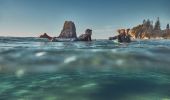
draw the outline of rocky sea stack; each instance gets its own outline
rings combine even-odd
[[[61,32],[61,33],[58,38],[66,38],[64,39],[73,38],[77,38],[76,29],[74,22],[70,21],[65,21],[63,28]]]
[[[90,29],[86,29],[85,34],[83,34],[78,37],[77,36],[76,31],[76,27],[74,23],[75,22],[69,21],[65,21],[63,28],[59,36],[57,37],[51,37],[45,33],[39,37],[42,38],[46,38],[53,42],[63,42],[78,41],[92,41],[91,37],[92,35],[92,30]]]

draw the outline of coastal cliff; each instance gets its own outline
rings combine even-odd
[[[153,25],[153,21],[150,21],[148,18],[147,22],[145,19],[142,24],[139,25],[132,28],[129,33],[132,37],[132,38],[137,39],[162,39],[160,38],[166,39],[170,39],[170,32],[169,25],[168,23],[166,29],[162,30],[161,27],[159,18],[158,18],[155,24],[156,25]]]

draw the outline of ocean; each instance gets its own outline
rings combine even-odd
[[[0,100],[170,100],[170,40],[135,40],[134,42],[127,44],[120,44],[112,41],[106,40],[97,40],[90,42],[50,42],[46,39],[32,38],[28,38],[0,37]]]

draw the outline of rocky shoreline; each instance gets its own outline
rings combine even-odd
[[[130,40],[139,39],[170,39],[170,30],[169,25],[168,23],[166,29],[162,30],[161,27],[159,18],[158,18],[154,26],[153,21],[150,21],[148,18],[147,22],[145,19],[142,24],[136,26],[131,29],[119,29],[118,31],[118,35],[111,37],[109,37],[109,40],[118,40],[118,42],[125,43],[129,43],[132,41]],[[69,21],[65,21],[64,25],[63,26],[63,30],[62,28],[61,32],[58,37],[52,37],[45,33],[44,34],[39,36],[39,38],[46,38],[51,41],[54,42],[61,42],[84,41],[92,41],[92,37],[91,39],[92,34],[92,30],[90,29],[86,29],[84,34],[83,34],[78,37],[77,38],[76,27],[74,23],[75,22]]]
[[[170,39],[170,31],[169,24],[167,24],[166,29],[162,30],[161,27],[159,17],[155,23],[154,25],[152,20],[151,22],[148,18],[147,22],[145,19],[142,24],[138,25],[137,26],[132,28],[129,33],[132,37],[132,38],[137,39]]]

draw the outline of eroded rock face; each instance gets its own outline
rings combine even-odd
[[[39,38],[46,38],[50,40],[53,38],[51,37],[46,33],[44,33],[44,34],[39,36]]]
[[[61,32],[61,33],[58,38],[66,38],[64,39],[71,38],[77,38],[76,29],[74,22],[70,21],[65,21],[63,28]]]
[[[141,25],[139,25],[131,29],[129,33],[130,33],[130,34],[133,38],[134,39],[151,39],[149,38],[154,37],[154,35],[156,36],[155,37],[159,35],[154,34],[153,35],[153,27],[150,25],[147,26],[143,24]]]
[[[92,30],[90,29],[86,29],[85,34],[80,35],[78,39],[80,41],[92,41],[91,37],[92,35]]]
[[[149,23],[150,24],[146,23],[144,23],[142,24],[132,28],[129,33],[133,38],[134,39],[153,39],[166,38],[164,39],[169,38],[170,38],[170,33],[169,29],[163,30],[159,29],[155,30],[153,27],[153,25]]]

